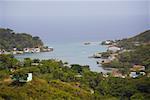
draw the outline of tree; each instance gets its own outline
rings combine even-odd
[[[24,67],[30,67],[32,62],[33,61],[29,58],[25,58],[24,61]]]

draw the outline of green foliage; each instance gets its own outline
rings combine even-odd
[[[144,43],[150,43],[150,30],[146,30],[148,31],[143,32],[138,35],[135,36],[131,38],[119,40],[117,42],[118,46],[119,46],[125,49],[133,49],[137,47],[137,45],[140,45]]]
[[[17,48],[21,50],[23,50],[23,48],[32,47],[36,47],[43,46],[43,42],[41,41],[39,37],[35,36],[37,37],[32,37],[31,35],[24,33],[16,33],[12,31],[14,30],[0,28],[0,49],[4,49],[8,51],[9,50],[13,50],[13,48]]]
[[[71,69],[77,73],[80,73],[81,74],[85,71],[90,71],[90,69],[88,65],[82,66],[78,64],[72,64],[71,67]]]
[[[140,33],[140,34],[129,39],[131,41],[136,41],[144,43],[150,42],[150,30],[147,30],[147,31]]]
[[[27,57],[24,61],[25,66],[20,66],[16,68],[15,72],[11,72],[8,70],[4,69],[0,71],[0,98],[4,99],[15,100],[22,100],[26,99],[37,100],[70,100],[111,100],[126,99],[130,99],[134,100],[138,98],[142,100],[144,99],[145,100],[149,98],[150,90],[149,86],[150,84],[150,79],[147,77],[142,77],[135,79],[128,79],[116,78],[110,77],[104,78],[102,74],[100,73],[90,71],[89,66],[83,66],[75,64],[71,67],[65,66],[64,65],[62,61],[57,61],[52,59],[50,60],[44,60],[40,61],[35,59],[36,60],[32,60],[28,58]],[[5,82],[3,81],[9,78],[10,73],[16,76],[16,78],[20,79],[21,78],[25,79],[26,77],[25,75],[29,72],[33,74],[33,80],[30,82],[22,84],[20,83]],[[6,59],[15,59],[9,55],[2,55],[1,59],[2,59],[4,66],[6,62]],[[30,63],[32,62],[37,62],[40,64],[37,66],[32,66]],[[114,63],[119,66],[118,61]],[[81,75],[81,77],[76,77],[76,75]]]
[[[0,57],[0,70],[5,70],[3,69],[7,70],[6,69],[14,68],[18,66],[18,62],[20,62],[11,55],[5,55],[1,54]]]

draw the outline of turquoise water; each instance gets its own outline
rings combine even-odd
[[[61,60],[65,62],[68,62],[70,64],[74,64],[89,65],[91,70],[93,71],[100,72],[105,72],[107,71],[103,69],[103,68],[96,64],[97,59],[92,58],[88,58],[88,57],[93,55],[95,52],[99,52],[106,51],[106,47],[104,46],[99,45],[100,42],[93,42],[89,45],[84,45],[84,43],[82,42],[78,43],[67,43],[51,44],[47,46],[55,48],[53,52],[44,52],[31,54],[27,54],[15,55],[15,57],[21,60],[28,57],[34,59],[34,58],[43,59],[53,59],[51,58]]]

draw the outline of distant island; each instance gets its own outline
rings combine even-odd
[[[11,54],[9,53],[16,54],[28,53],[41,52],[52,51],[53,49],[54,48],[49,48],[46,46],[44,46],[43,41],[37,36],[33,36],[29,34],[25,33],[16,33],[12,30],[7,28],[8,29],[0,28],[0,53],[3,54],[1,53],[6,54]]]

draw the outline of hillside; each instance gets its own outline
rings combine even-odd
[[[141,33],[131,38],[128,39],[131,41],[136,41],[144,43],[150,42],[150,30],[148,30],[146,31]]]
[[[38,37],[36,36],[34,37],[29,34],[25,33],[15,33],[13,30],[9,29],[0,28],[0,49],[11,50],[14,48],[17,48],[21,50],[24,48],[28,47],[33,48],[31,47],[36,47],[43,46],[43,44],[42,40]]]
[[[123,100],[149,100],[150,88],[149,89],[150,81],[149,77],[145,76],[133,79],[128,77],[129,78],[123,78],[108,76],[109,77],[104,77],[102,73],[99,73],[90,71],[89,66],[83,66],[76,64],[71,65],[71,68],[70,66],[66,66],[62,61],[50,60],[42,60],[26,58],[23,62],[21,62],[14,58],[10,55],[0,55],[0,100],[122,100],[122,98],[124,98]],[[27,73],[32,73],[33,77],[33,79],[27,82],[21,82],[22,79],[26,80],[26,77]],[[31,64],[35,62],[39,64],[37,66]],[[16,80],[13,79],[15,78]]]
[[[146,31],[141,33],[133,37],[125,39],[119,40],[117,40],[117,42],[118,46],[123,47],[125,49],[131,49],[135,48],[135,47],[140,45],[143,44],[149,44],[150,42],[150,30],[148,30]]]

